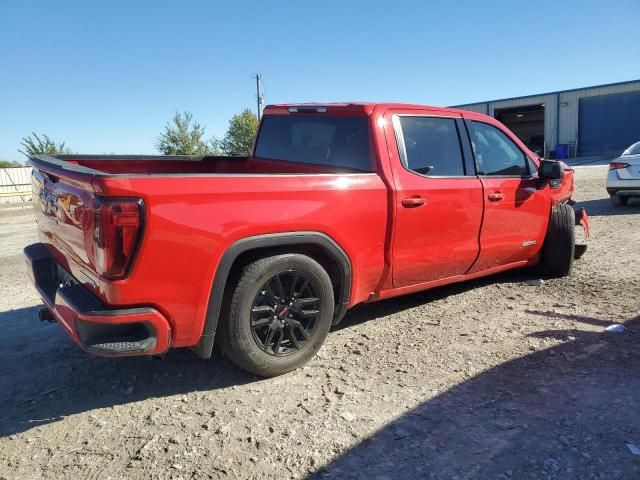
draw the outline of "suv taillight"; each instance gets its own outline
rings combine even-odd
[[[96,197],[94,217],[95,262],[98,273],[112,279],[120,279],[125,277],[136,251],[143,225],[143,200],[135,198]]]
[[[614,161],[609,164],[609,170],[622,169],[626,168],[630,165],[627,163]]]

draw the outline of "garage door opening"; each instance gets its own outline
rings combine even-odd
[[[495,118],[508,127],[514,134],[533,151],[543,157],[545,144],[544,132],[545,130],[544,120],[545,104],[531,105],[511,108],[495,109]]]

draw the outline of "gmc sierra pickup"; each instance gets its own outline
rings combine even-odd
[[[329,331],[352,306],[536,264],[546,276],[569,275],[575,252],[575,227],[580,224],[589,233],[585,210],[573,211],[573,170],[562,163],[541,159],[500,123],[491,117],[460,110],[401,104],[337,104],[274,105],[266,107],[251,157],[91,156],[32,156],[34,207],[41,241],[24,249],[29,273],[44,303],[40,318],[58,322],[81,348],[95,355],[160,355],[174,347],[190,347],[203,358],[211,357],[214,342],[239,366],[261,376],[276,376],[304,364],[319,350]]]

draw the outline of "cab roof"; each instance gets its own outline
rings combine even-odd
[[[330,102],[326,103],[313,102],[309,103],[297,103],[275,104],[267,105],[264,110],[264,114],[304,113],[307,111],[310,113],[352,113],[369,115],[375,110],[425,110],[425,109],[447,113],[467,114],[472,113],[466,110],[451,108],[416,104],[398,103],[355,102]]]

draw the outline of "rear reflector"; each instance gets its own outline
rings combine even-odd
[[[143,203],[141,199],[133,198],[119,198],[97,197],[94,212],[94,238],[96,250],[95,262],[98,273],[112,279],[120,279],[125,277],[135,254],[143,224]]]
[[[611,162],[609,165],[609,170],[611,170],[627,168],[629,165],[628,163],[620,162]]]

